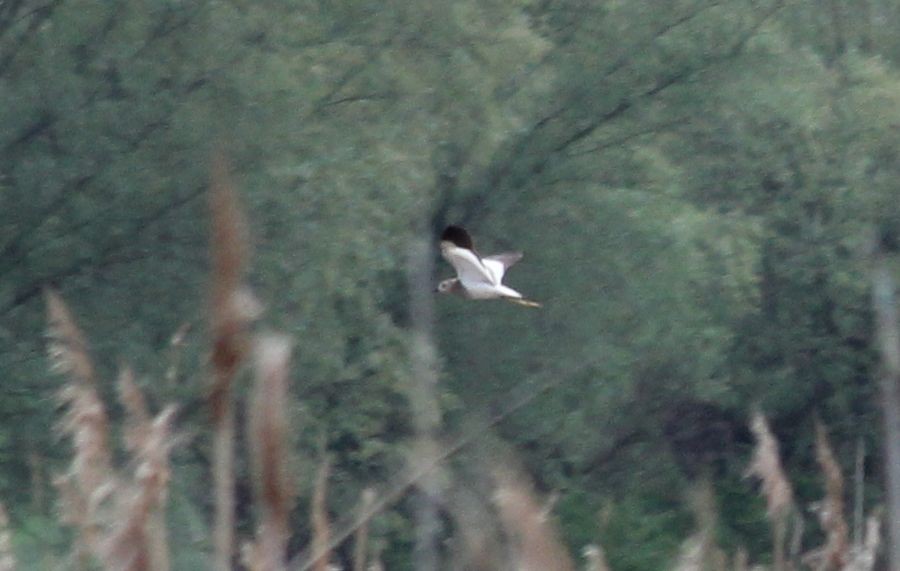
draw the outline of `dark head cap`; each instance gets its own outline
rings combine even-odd
[[[474,249],[473,241],[467,231],[460,226],[450,225],[445,228],[441,235],[441,241],[448,241],[454,244],[455,246],[472,250]]]

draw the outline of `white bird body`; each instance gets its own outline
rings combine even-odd
[[[453,266],[457,273],[457,278],[445,280],[439,284],[438,291],[442,293],[455,293],[474,300],[502,299],[529,306],[540,306],[535,302],[524,299],[523,294],[501,283],[507,269],[521,259],[522,254],[518,252],[500,254],[482,258],[475,251],[468,233],[460,227],[450,226],[442,234],[441,251],[444,258]]]
[[[511,288],[502,284],[498,285],[478,284],[471,284],[467,285],[463,283],[469,298],[478,300],[485,299],[512,298],[520,299],[523,298],[522,294]]]

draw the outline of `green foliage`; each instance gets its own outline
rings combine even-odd
[[[718,480],[716,487],[716,496],[723,519],[718,526],[716,540],[730,553],[741,547],[754,554],[765,554],[771,551],[771,534],[765,511],[765,500],[748,488],[747,480],[737,475],[729,475]]]
[[[504,405],[512,396],[556,384],[498,426],[543,489],[561,492],[558,516],[572,552],[599,538],[616,570],[663,569],[691,527],[680,491],[697,470],[710,468],[718,479],[723,545],[749,547],[753,560],[764,560],[768,539],[760,505],[740,475],[748,457],[744,424],[748,404],[761,403],[779,427],[787,463],[813,481],[807,417],[817,410],[839,443],[862,437],[878,451],[865,248],[874,228],[896,237],[900,212],[896,196],[900,79],[899,8],[883,0],[834,0],[825,11],[815,2],[494,1],[428,2],[122,1],[66,0],[59,2],[14,2],[0,12],[0,364],[5,388],[0,396],[0,496],[19,513],[29,506],[29,454],[38,450],[54,469],[66,455],[52,436],[56,381],[45,372],[39,291],[50,283],[63,291],[90,340],[107,392],[121,360],[135,365],[153,402],[182,401],[182,422],[194,438],[176,457],[170,516],[175,569],[197,569],[209,549],[208,440],[205,394],[207,245],[203,196],[212,149],[225,149],[249,217],[253,251],[250,283],[266,307],[263,323],[290,333],[296,342],[291,403],[301,501],[293,523],[299,541],[308,536],[305,509],[322,442],[337,457],[329,507],[338,515],[352,512],[364,487],[390,480],[404,469],[413,428],[405,390],[411,380],[407,268],[410,244],[421,227],[463,222],[484,254],[520,248],[526,257],[508,273],[507,283],[545,304],[541,311],[441,297],[436,300],[441,404],[455,417]],[[389,568],[406,568],[413,537],[409,506],[401,505],[373,525]],[[16,520],[18,551],[62,550],[63,533],[39,515]],[[194,325],[181,345],[169,342],[183,323]],[[249,533],[251,508],[241,504],[242,532]],[[241,466],[240,490],[249,490],[246,466]],[[606,524],[597,514],[609,504]]]
[[[17,521],[15,517],[13,523],[17,532],[13,535],[13,547],[17,562],[20,567],[40,571],[50,571],[54,569],[59,569],[65,551],[65,547],[70,539],[68,532],[55,518],[45,515],[31,514]]]
[[[690,532],[690,520],[673,499],[651,492],[638,495],[629,495],[613,503],[609,513],[609,524],[600,537],[601,544],[607,549],[608,560],[611,568],[632,571],[647,569],[664,569],[676,556],[681,537]]]

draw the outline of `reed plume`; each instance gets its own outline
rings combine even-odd
[[[785,549],[788,518],[794,509],[793,490],[782,468],[778,443],[770,429],[767,420],[761,411],[757,410],[752,413],[751,428],[757,442],[752,460],[745,475],[758,477],[762,483],[762,490],[767,502],[767,512],[773,527],[773,540],[775,556],[775,571],[784,570],[786,564]]]
[[[589,544],[583,548],[582,553],[585,559],[584,571],[610,571],[603,549],[599,545],[593,544]]]
[[[96,557],[107,571],[168,571],[168,549],[164,540],[165,526],[162,514],[169,478],[168,454],[174,442],[170,434],[175,407],[167,407],[155,418],[150,417],[143,395],[135,383],[130,369],[124,367],[119,379],[119,394],[127,414],[125,443],[134,463],[134,476],[126,481],[117,475],[113,465],[109,439],[109,424],[105,407],[97,392],[97,383],[85,340],[64,302],[56,293],[48,290],[46,294],[50,341],[48,350],[52,368],[67,375],[70,379],[59,394],[66,411],[59,429],[73,441],[74,455],[68,472],[56,478],[54,482],[60,492],[62,520],[76,528],[75,557],[80,569],[89,567],[89,555]]]
[[[77,326],[70,311],[60,296],[51,289],[45,289],[45,300],[47,312],[48,328],[47,336],[48,342],[47,349],[51,370],[70,378],[75,382],[87,385],[92,385],[96,382],[94,368],[89,352],[85,336]]]
[[[494,472],[495,486],[494,500],[502,524],[513,541],[515,557],[515,570],[520,571],[574,571],[574,566],[565,547],[561,543],[549,519],[542,513],[541,506],[530,487],[520,475],[507,468],[496,468]]]
[[[60,493],[61,520],[77,529],[73,556],[81,567],[86,566],[90,553],[99,553],[102,531],[100,509],[115,487],[109,442],[109,424],[105,408],[97,393],[94,367],[88,351],[85,337],[76,324],[66,304],[58,294],[49,289],[45,291],[48,325],[48,355],[51,369],[66,376],[68,381],[58,395],[66,411],[59,426],[61,432],[70,437],[74,450],[74,455],[68,471],[53,480]]]
[[[132,452],[134,460],[133,479],[127,484],[122,484],[116,494],[116,513],[102,547],[101,558],[107,571],[169,571],[168,552],[164,539],[164,520],[153,515],[162,512],[167,498],[168,483],[171,477],[168,459],[169,453],[175,441],[171,434],[171,426],[175,413],[175,407],[170,405],[161,411],[148,425],[146,433]]]
[[[844,516],[844,479],[829,442],[825,426],[820,420],[816,418],[815,422],[816,442],[816,457],[825,479],[826,494],[820,505],[818,513],[823,528],[827,537],[820,569],[842,569],[846,562],[849,545],[849,527]]]

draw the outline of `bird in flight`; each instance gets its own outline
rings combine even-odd
[[[474,300],[503,299],[513,303],[530,307],[541,307],[540,303],[526,299],[517,291],[502,284],[502,279],[507,269],[521,259],[523,254],[519,252],[504,253],[482,258],[475,250],[470,236],[466,230],[459,226],[451,225],[442,232],[440,245],[442,256],[456,269],[457,277],[441,281],[436,289],[440,293],[452,293]]]

